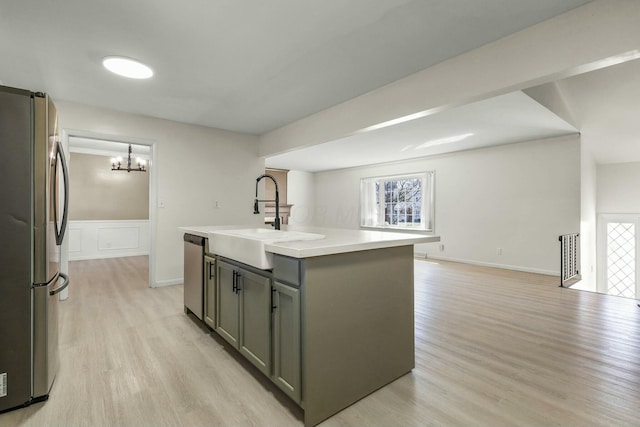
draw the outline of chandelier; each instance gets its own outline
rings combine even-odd
[[[125,171],[129,172],[134,171],[145,172],[146,170],[145,165],[146,163],[144,159],[138,158],[136,160],[136,165],[132,168],[132,147],[129,143],[128,150],[128,155],[126,165],[122,164],[123,160],[122,157],[114,158],[111,159],[112,167],[111,171]]]

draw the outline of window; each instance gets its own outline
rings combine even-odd
[[[361,180],[361,196],[360,205],[361,213],[360,226],[365,227],[412,229],[434,232],[434,171],[423,173],[398,176],[365,178]]]

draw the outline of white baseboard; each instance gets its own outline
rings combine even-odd
[[[124,252],[120,252],[116,253],[110,254],[103,253],[94,255],[76,256],[70,258],[70,261],[78,261],[95,259],[118,258],[125,257],[142,256],[146,256],[150,254],[147,252],[134,252],[130,253]]]
[[[438,256],[433,256],[421,251],[417,251],[413,254],[417,257],[428,259],[447,261],[482,266],[497,268],[516,271],[556,276],[560,277],[560,271],[555,271],[519,266],[486,262],[480,261]]]
[[[176,285],[183,284],[185,279],[181,278],[176,278],[178,279],[173,279],[156,281],[151,287],[160,287]]]

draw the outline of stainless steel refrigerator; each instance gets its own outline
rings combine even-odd
[[[68,177],[64,154],[58,139],[56,108],[46,94],[0,86],[0,214],[0,412],[16,408],[47,399],[56,373],[58,362],[58,314],[59,292],[69,285],[68,276],[60,272],[60,246],[64,238],[67,223],[68,191]]]

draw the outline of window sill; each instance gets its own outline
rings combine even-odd
[[[375,231],[392,232],[401,233],[416,234],[427,235],[431,236],[435,235],[435,231],[431,230],[431,231],[423,229],[417,229],[398,227],[382,227],[362,226],[358,226],[362,230]]]

